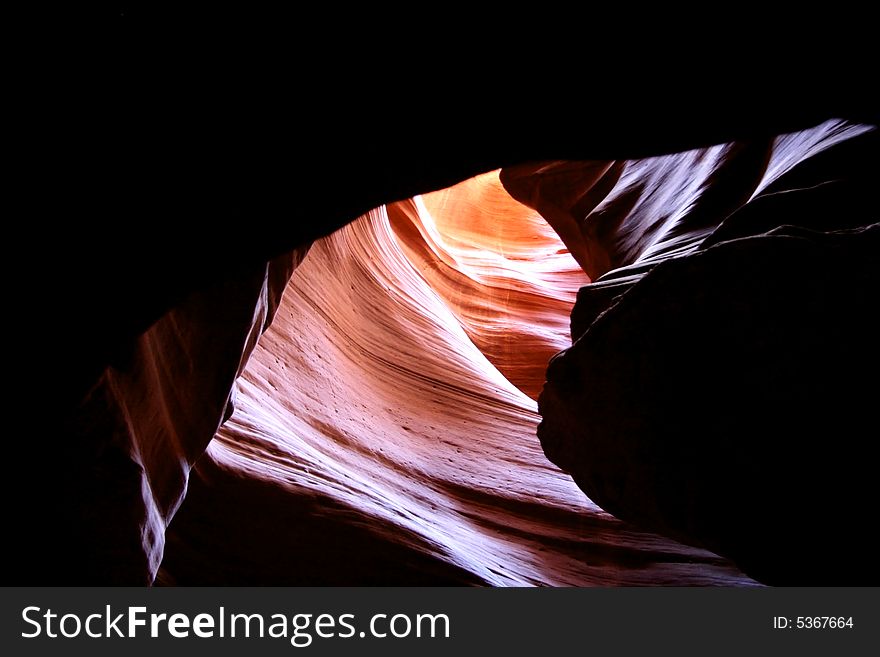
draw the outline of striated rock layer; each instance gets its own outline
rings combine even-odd
[[[533,387],[534,375],[525,373],[520,361],[542,359],[558,342],[573,289],[583,279],[558,242],[522,207],[509,225],[495,230],[474,207],[466,211],[475,219],[450,230],[459,200],[433,196],[379,208],[314,246],[291,280],[272,328],[263,336],[238,384],[238,406],[195,469],[187,499],[171,526],[161,582],[186,584],[299,583],[475,583],[497,585],[680,584],[743,584],[751,581],[712,554],[633,529],[587,501],[569,477],[546,460],[534,435],[539,420],[534,402],[498,370],[506,370]],[[465,196],[500,193],[496,176],[465,184]],[[552,262],[534,263],[535,255],[560,252],[569,261],[554,275]],[[543,335],[536,319],[549,320]]]
[[[552,363],[542,401],[542,448],[602,507],[639,526],[730,556],[752,575],[768,582],[862,582],[877,578],[867,530],[874,515],[872,417],[877,364],[875,300],[877,132],[841,121],[774,138],[832,114],[807,112],[795,120],[724,118],[706,130],[688,117],[627,123],[613,107],[537,120],[531,111],[506,115],[516,131],[487,120],[477,134],[427,135],[437,122],[403,108],[425,120],[422,142],[380,110],[386,124],[354,111],[355,124],[333,124],[315,152],[297,139],[280,149],[277,133],[262,141],[284,156],[250,157],[209,129],[200,147],[189,124],[158,139],[142,122],[106,134],[113,151],[97,169],[61,159],[66,183],[33,198],[54,198],[51,215],[77,217],[47,229],[42,221],[27,222],[28,277],[9,275],[27,342],[9,351],[23,361],[8,461],[23,471],[12,482],[10,543],[18,550],[6,578],[21,584],[151,582],[165,550],[159,581],[171,583],[752,583],[722,558],[634,529],[597,508],[542,453],[535,436],[535,401],[548,357],[568,345],[568,314],[575,345]],[[494,173],[448,191],[382,207],[317,247],[285,294],[275,327],[247,358],[274,313],[288,277],[310,243],[378,204],[439,187],[497,166],[509,192],[541,213],[580,265],[581,272],[541,219],[504,196]],[[237,413],[210,439],[232,410],[230,389],[244,366]],[[541,162],[549,158],[617,158],[671,152],[648,159]],[[100,152],[93,132],[76,128],[90,143],[69,153]],[[738,136],[748,140],[687,151]]]
[[[164,316],[135,341],[127,358],[106,369],[79,407],[75,421],[70,425],[71,439],[64,477],[71,503],[88,505],[89,513],[67,538],[66,550],[81,557],[81,568],[105,581],[147,584],[153,582],[163,555],[166,527],[184,498],[191,466],[201,455],[223,420],[232,414],[231,390],[262,333],[271,322],[289,277],[307,250],[307,246],[255,269],[248,275],[220,283],[191,296]]]
[[[451,188],[387,206],[389,219],[408,259],[460,322],[471,340],[508,380],[535,400],[544,384],[547,363],[554,354],[570,345],[569,317],[578,289],[589,281],[551,227],[534,211],[514,200],[503,188],[496,172],[489,172]]]
[[[239,382],[239,405],[196,468],[187,501],[172,524],[160,581],[171,583],[233,583],[744,584],[752,581],[718,557],[633,528],[640,527],[731,557],[750,574],[768,582],[843,582],[870,575],[862,550],[865,511],[875,497],[866,485],[874,448],[862,435],[874,390],[850,374],[877,370],[871,297],[878,281],[869,264],[877,247],[864,171],[852,164],[876,144],[871,128],[834,121],[800,133],[641,160],[532,163],[481,176],[449,190],[381,207],[316,245],[290,282],[275,323],[261,341]],[[570,345],[569,330],[576,343],[552,360],[541,399],[540,447],[534,437],[539,418],[534,403],[549,358]],[[501,189],[501,185],[541,213],[556,233]]]
[[[875,310],[880,278],[874,264],[878,251],[877,200],[871,190],[876,173],[877,135],[869,127],[832,122],[761,144],[732,145],[624,164],[602,198],[580,206],[547,170],[574,182],[581,198],[596,189],[596,166],[561,163],[514,170],[501,176],[514,194],[541,208],[551,223],[565,223],[572,249],[595,259],[592,274],[605,274],[581,290],[571,318],[574,345],[552,361],[540,402],[540,439],[548,457],[572,475],[589,497],[618,517],[730,557],[748,573],[768,583],[866,583],[880,576],[869,546],[878,495],[871,481],[877,450],[869,429],[874,423],[875,379],[880,360],[876,340],[880,327]]]
[[[534,208],[553,226],[584,270],[595,280],[615,269],[613,278],[640,271],[664,260],[692,252],[730,216],[732,224],[752,202],[782,190],[841,182],[841,178],[864,175],[864,160],[847,151],[845,158],[828,160],[819,170],[810,170],[810,163],[824,152],[842,146],[845,151],[854,141],[861,145],[873,128],[840,121],[829,121],[811,129],[772,138],[736,142],[651,158],[616,161],[580,162],[549,162],[504,168],[500,175],[505,188],[513,197]],[[775,225],[790,222],[800,226],[808,218],[786,213],[775,213]],[[836,219],[846,223],[845,216]]]

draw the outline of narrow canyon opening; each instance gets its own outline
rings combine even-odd
[[[671,148],[597,148],[600,128],[541,148],[495,149],[475,141],[467,157],[447,145],[441,158],[397,148],[357,151],[359,166],[336,177],[310,162],[296,179],[251,177],[231,204],[210,175],[217,198],[160,186],[144,239],[110,253],[80,235],[76,253],[62,243],[48,260],[66,276],[36,322],[42,367],[32,367],[35,411],[22,412],[25,455],[13,463],[45,463],[36,493],[17,510],[24,583],[214,584],[737,585],[865,582],[876,579],[876,558],[870,553],[876,449],[872,434],[878,350],[877,286],[876,126],[827,116],[820,124],[713,131],[713,141],[685,131]],[[210,217],[203,205],[174,206],[176,192],[236,217],[232,233],[210,229],[178,241],[173,225],[180,216]],[[46,444],[33,438],[33,423],[50,413]],[[116,206],[95,234],[116,225]],[[127,211],[140,218],[143,194]],[[398,160],[407,153],[417,165],[412,171]]]
[[[846,148],[874,137],[867,127],[833,120],[811,130],[638,160],[522,164],[479,176],[444,190],[381,206],[313,245],[290,279],[270,328],[262,336],[235,386],[235,411],[197,462],[184,505],[171,525],[158,582],[186,584],[311,584],[464,583],[490,585],[754,584],[738,567],[697,545],[734,557],[748,573],[785,581],[790,556],[773,550],[804,527],[761,508],[764,493],[794,503],[782,464],[788,433],[805,437],[823,424],[803,425],[804,399],[836,396],[798,373],[803,357],[787,336],[808,331],[794,345],[815,342],[814,330],[832,343],[811,362],[834,377],[841,359],[828,319],[859,310],[843,293],[801,287],[804,264],[828,242],[832,261],[849,248],[862,248],[860,209],[833,220],[826,209],[857,203],[839,173],[852,170]],[[758,424],[758,442],[773,441],[766,469],[742,446]],[[860,281],[866,274],[848,263],[831,266],[837,275]],[[217,534],[237,538],[207,547],[200,541]],[[775,537],[758,549],[754,541],[762,534]]]
[[[742,584],[752,581],[711,553],[631,528],[591,503],[564,472],[547,460],[537,438],[537,400],[551,356],[571,345],[569,319],[578,289],[591,282],[544,217],[506,193],[496,170],[440,191],[381,207],[314,244],[291,278],[271,327],[261,338],[237,384],[235,410],[197,465],[184,506],[171,526],[160,582],[181,584],[292,583],[465,583],[489,585]],[[198,540],[207,525],[213,534],[238,537],[207,552]]]

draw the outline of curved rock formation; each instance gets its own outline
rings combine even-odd
[[[270,324],[290,275],[307,251],[307,247],[286,256],[279,257],[246,277],[207,288],[178,305],[138,338],[127,359],[107,369],[79,407],[75,422],[70,426],[71,442],[65,468],[68,492],[78,504],[87,503],[90,512],[67,541],[66,549],[80,557],[81,567],[107,581],[153,582],[162,559],[166,527],[185,496],[191,465],[200,457],[223,420],[232,415],[231,391],[259,337]],[[78,482],[84,470],[92,475],[86,488]]]
[[[530,251],[556,253],[560,246],[533,217],[511,222],[510,242],[488,243],[489,224],[465,222],[442,235],[425,211],[429,206],[439,218],[445,205],[459,200],[435,197],[378,209],[315,245],[292,279],[274,323],[259,343],[239,383],[237,409],[199,463],[186,502],[172,524],[161,581],[186,584],[295,583],[325,584],[442,582],[503,585],[670,584],[726,584],[750,582],[716,556],[629,528],[585,499],[567,476],[547,462],[534,435],[539,418],[533,401],[503,376],[470,336],[516,373],[522,370],[492,340],[520,342],[519,360],[543,359],[548,342],[536,341],[532,318],[553,316],[552,329],[567,318],[567,308],[552,285],[538,293],[551,278],[550,264],[528,264]],[[489,176],[464,185],[464,196],[499,193],[497,177]],[[561,282],[576,280],[569,255]],[[519,250],[506,252],[507,266],[494,271],[502,252],[516,244]],[[543,314],[533,311],[544,299]]]
[[[541,210],[595,282],[579,290],[570,328],[579,342],[551,366],[543,438],[547,451],[620,516],[725,553],[765,580],[803,578],[807,564],[777,568],[788,541],[762,562],[761,520],[733,538],[702,510],[680,512],[707,483],[657,449],[654,471],[640,460],[657,432],[632,432],[625,455],[614,448],[623,415],[595,417],[609,431],[587,432],[583,391],[564,390],[561,381],[593,376],[580,366],[609,366],[588,346],[616,327],[589,333],[616,310],[633,325],[619,334],[620,376],[644,357],[647,396],[660,387],[652,322],[690,313],[703,322],[683,270],[727,286],[743,312],[710,343],[713,325],[694,339],[707,341],[703,396],[730,368],[755,367],[755,379],[787,383],[809,361],[843,382],[839,391],[795,380],[798,401],[778,408],[819,409],[810,439],[823,427],[850,450],[794,474],[750,444],[747,458],[726,458],[707,440],[689,463],[709,470],[757,461],[752,503],[773,507],[770,496],[811,476],[826,496],[816,507],[833,529],[800,559],[847,565],[846,578],[871,561],[852,548],[871,504],[869,442],[859,451],[846,444],[869,409],[874,386],[857,391],[852,373],[875,362],[869,315],[873,280],[855,258],[872,258],[871,231],[843,233],[876,217],[872,184],[877,140],[843,123],[771,140],[773,134],[805,128],[838,113],[835,105],[784,110],[761,95],[749,114],[699,107],[671,118],[651,113],[632,123],[614,103],[590,109],[564,103],[507,104],[491,89],[497,113],[468,132],[454,125],[472,121],[476,106],[459,104],[439,122],[412,95],[398,103],[363,103],[343,122],[324,118],[317,93],[299,124],[262,117],[239,136],[213,111],[192,119],[147,105],[142,87],[125,97],[124,112],[69,115],[64,139],[33,154],[62,175],[38,176],[31,198],[51,202],[34,216],[70,218],[60,222],[27,221],[21,247],[27,263],[9,278],[26,344],[11,343],[22,399],[13,399],[12,466],[10,541],[16,549],[6,578],[20,584],[151,582],[167,539],[160,581],[188,583],[751,583],[722,558],[634,529],[601,511],[542,455],[535,440],[535,396],[548,355],[567,344],[564,332],[575,288],[586,281],[535,215],[509,203],[491,175],[449,195],[390,204],[315,248],[283,305],[239,380],[238,410],[209,445],[212,432],[231,413],[230,388],[275,306],[289,271],[310,244],[372,208],[503,166],[512,192]],[[789,283],[817,329],[773,336],[771,359],[713,357],[741,338],[765,352],[765,334],[744,318],[768,317]],[[673,393],[698,351],[683,330],[668,342],[684,352],[663,392],[677,427],[692,409]],[[758,267],[772,281],[720,271],[718,253],[774,252],[785,262]],[[630,390],[613,372],[591,403],[620,404]],[[657,500],[636,499],[601,481],[631,470],[640,474],[628,483]],[[609,468],[598,472],[581,447],[594,438]],[[676,304],[671,311],[655,298],[636,308],[640,284]],[[789,528],[815,527],[806,504]],[[343,84],[344,96],[326,107],[348,107],[355,95]],[[459,208],[480,228],[463,232]],[[813,280],[840,264],[811,296]],[[708,323],[726,318],[716,299]],[[736,146],[705,147],[738,137]],[[303,141],[302,125],[319,137]],[[749,264],[731,257],[735,273]]]
[[[871,131],[869,126],[849,124],[843,121],[830,121],[812,129],[789,135],[725,144],[658,157],[624,161],[574,162],[550,162],[505,168],[500,175],[506,189],[514,197],[538,211],[554,227],[584,270],[595,280],[612,270],[633,265],[643,268],[674,256],[681,256],[693,251],[729,216],[771,188],[796,167],[821,153]],[[838,176],[840,171],[830,171],[828,176]]]
[[[473,342],[510,382],[535,400],[544,384],[546,366],[552,356],[569,345],[569,318],[577,290],[589,280],[573,260],[551,227],[535,212],[512,199],[502,187],[497,172],[491,172],[462,183],[452,188],[388,206],[388,216],[407,257],[455,315]]]
[[[873,305],[880,279],[871,261],[878,248],[877,203],[867,192],[871,174],[851,165],[853,148],[876,155],[877,136],[866,127],[830,122],[810,131],[774,139],[763,164],[752,170],[761,158],[747,158],[744,172],[729,171],[723,184],[708,187],[692,198],[676,183],[712,153],[696,152],[675,157],[689,164],[668,176],[668,157],[626,166],[643,172],[639,180],[664,180],[674,192],[666,195],[664,187],[638,188],[635,197],[625,198],[632,186],[621,181],[597,207],[580,219],[569,211],[566,220],[582,227],[583,252],[605,252],[605,261],[624,265],[581,290],[572,318],[573,346],[553,360],[539,406],[544,419],[538,432],[548,457],[572,475],[588,496],[616,516],[733,558],[749,574],[770,583],[865,583],[879,575],[867,552],[871,534],[865,520],[872,515],[877,497],[870,483],[876,448],[865,432],[873,422],[874,389],[868,384],[880,364],[875,340],[879,327]],[[744,163],[711,158],[708,170],[716,173]],[[541,184],[517,171],[510,184]],[[612,240],[600,239],[610,215]],[[652,203],[650,225],[638,212]],[[538,206],[552,204],[531,189]],[[719,147],[715,154],[737,150]]]

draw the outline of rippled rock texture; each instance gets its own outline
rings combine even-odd
[[[764,156],[746,155],[751,147],[723,147],[625,165],[617,184],[597,207],[580,212],[569,202],[565,220],[581,229],[574,239],[586,253],[602,252],[606,261],[623,266],[581,290],[572,318],[574,345],[553,360],[539,405],[543,420],[538,433],[548,457],[572,475],[589,497],[618,517],[731,557],[747,572],[767,583],[862,583],[876,580],[878,573],[870,554],[871,518],[877,499],[870,474],[878,452],[871,436],[878,364],[876,300],[880,282],[874,262],[878,249],[877,203],[866,191],[870,173],[851,170],[837,158],[849,148],[876,148],[876,134],[834,121],[809,132],[779,138],[764,147]],[[532,188],[532,201],[539,208],[549,202]],[[652,204],[646,221],[637,219],[641,209]],[[625,181],[630,169],[641,169],[639,177]],[[573,165],[563,164],[555,167],[565,176]],[[525,177],[533,186],[542,179]],[[511,174],[511,185],[523,184]]]
[[[88,505],[89,513],[67,539],[66,549],[83,556],[81,566],[104,581],[152,583],[163,556],[166,526],[183,500],[192,464],[201,456],[223,420],[230,416],[234,407],[230,392],[262,333],[271,322],[290,275],[308,248],[276,259],[234,281],[216,285],[193,295],[168,313],[137,339],[127,357],[105,371],[78,408],[67,449],[76,448],[64,465],[69,482],[70,503]],[[79,488],[77,478],[89,474],[89,487]]]
[[[719,584],[861,582],[877,579],[867,531],[877,498],[870,485],[876,456],[871,431],[876,369],[876,131],[842,120],[774,138],[787,120],[696,130],[686,121],[629,126],[608,112],[582,125],[568,114],[550,130],[522,128],[520,139],[487,124],[478,138],[434,139],[430,158],[405,131],[380,130],[362,116],[333,147],[299,155],[296,176],[271,158],[232,168],[213,134],[198,175],[187,158],[110,177],[119,186],[105,196],[76,176],[64,203],[100,199],[94,214],[60,227],[42,256],[47,283],[22,286],[42,309],[31,317],[36,347],[25,350],[33,408],[16,412],[24,455],[9,460],[38,472],[13,521],[24,583],[286,584]],[[122,209],[133,225],[149,226],[137,240],[106,248]],[[192,216],[205,225],[178,238],[175,223]],[[450,190],[409,197],[502,166]],[[693,150],[741,131],[748,139]],[[214,229],[213,216],[240,227],[233,233]]]
[[[239,382],[237,409],[197,466],[186,502],[172,525],[162,581],[182,583],[473,583],[497,585],[677,584],[730,584],[750,581],[714,555],[630,528],[587,501],[569,478],[547,461],[535,436],[538,419],[535,402],[504,375],[535,391],[535,371],[567,338],[567,318],[577,287],[587,280],[540,217],[508,198],[493,173],[450,192],[431,195],[377,209],[314,246],[289,285],[274,324],[261,340]]]

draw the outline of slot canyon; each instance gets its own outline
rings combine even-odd
[[[39,393],[18,415],[47,426],[45,441],[24,425],[18,429],[22,453],[6,466],[30,472],[10,522],[19,554],[6,578],[21,584],[635,586],[659,585],[868,584],[879,578],[872,542],[875,509],[876,423],[878,244],[876,125],[865,117],[841,118],[819,112],[802,119],[718,120],[709,131],[690,124],[575,133],[565,118],[559,134],[474,154],[456,141],[419,160],[403,137],[382,153],[358,140],[351,152],[375,154],[347,178],[315,158],[290,199],[282,174],[261,169],[236,188],[218,167],[195,182],[164,172],[144,183],[115,172],[105,204],[130,212],[133,226],[155,225],[114,253],[95,237],[112,233],[112,219],[63,224],[46,259],[53,277],[33,291],[45,307],[28,318],[42,365],[29,367],[22,386]],[[201,237],[176,235],[174,221],[197,211]],[[243,205],[254,209],[232,235],[219,227]],[[166,186],[177,189],[136,206],[129,199]]]

